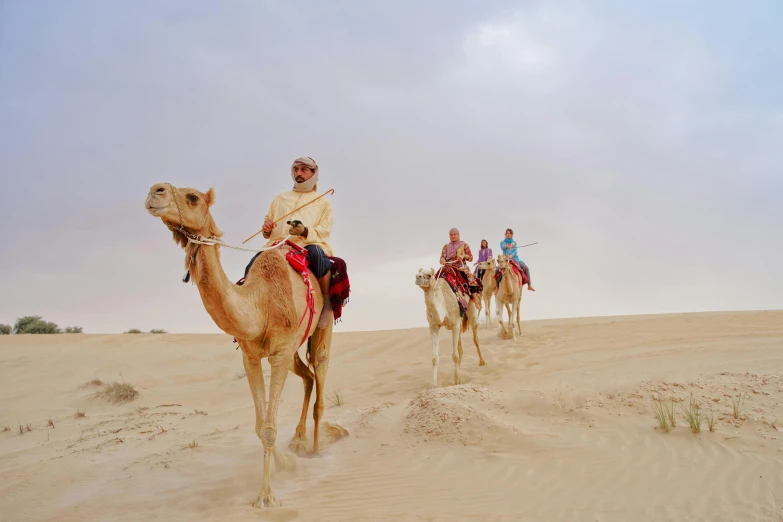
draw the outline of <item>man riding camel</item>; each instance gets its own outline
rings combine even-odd
[[[328,243],[333,225],[332,207],[328,199],[324,198],[309,204],[318,197],[317,186],[319,171],[317,163],[311,157],[299,157],[292,163],[291,173],[294,183],[292,190],[278,194],[271,203],[262,228],[263,237],[268,240],[265,246],[270,246],[276,242],[284,240],[287,235],[293,236],[290,240],[306,249],[309,267],[316,277],[325,302],[317,326],[322,329],[326,328],[333,315],[329,293],[331,277],[330,271],[332,262],[333,251]],[[304,204],[305,206],[291,215],[286,223],[288,227],[278,226],[276,221]],[[255,258],[260,254],[256,254],[245,269],[246,275]]]

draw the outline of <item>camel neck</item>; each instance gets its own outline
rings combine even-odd
[[[206,310],[215,323],[222,331],[239,339],[251,340],[260,336],[264,327],[263,314],[259,312],[260,303],[252,299],[250,289],[233,284],[226,275],[221,265],[218,247],[202,245],[196,252],[193,263],[190,268],[192,278],[198,289]],[[191,245],[188,249],[188,261],[195,246]]]

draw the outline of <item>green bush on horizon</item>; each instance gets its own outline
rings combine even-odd
[[[41,316],[25,316],[17,319],[14,325],[13,332],[15,334],[58,334],[63,332],[55,323],[43,320]]]

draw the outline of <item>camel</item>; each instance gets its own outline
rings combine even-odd
[[[469,323],[472,329],[473,339],[479,358],[479,366],[484,366],[486,363],[481,354],[477,335],[478,319],[478,312],[473,299],[469,300],[468,308],[464,316],[460,317],[460,310],[456,295],[445,279],[438,279],[433,283],[436,272],[432,269],[420,269],[416,275],[415,283],[423,290],[432,343],[433,355],[432,362],[433,368],[431,388],[436,388],[438,384],[439,346],[439,331],[442,326],[452,331],[452,359],[454,363],[454,374],[455,384],[461,384],[460,368],[463,352],[461,337],[461,333],[465,331]]]
[[[324,329],[316,328],[323,304],[321,291],[314,291],[314,314],[309,322],[306,317],[308,288],[302,275],[291,267],[285,257],[287,246],[266,251],[259,255],[248,272],[242,286],[232,283],[225,274],[220,261],[218,244],[204,244],[204,237],[219,241],[222,234],[210,213],[215,197],[213,188],[204,193],[192,188],[177,188],[168,183],[158,183],[150,188],[145,204],[147,211],[172,230],[174,241],[186,251],[185,265],[188,271],[183,281],[187,282],[191,277],[197,287],[205,309],[219,328],[236,339],[242,351],[243,362],[255,408],[255,432],[262,442],[264,451],[264,470],[262,486],[253,505],[259,508],[279,506],[279,502],[272,493],[270,471],[272,454],[278,470],[291,468],[295,462],[278,451],[275,445],[277,434],[277,413],[281,395],[289,369],[301,377],[304,383],[304,402],[301,417],[289,448],[300,452],[306,445],[306,420],[314,380],[316,389],[316,398],[313,411],[314,427],[313,454],[319,455],[319,426],[323,411],[323,389],[329,362],[333,321]],[[268,358],[271,369],[268,405],[261,363],[261,358]],[[307,364],[299,357],[298,349],[307,338]],[[309,276],[314,289],[318,289],[315,276],[310,271]]]
[[[478,268],[485,271],[482,280],[483,287],[482,298],[485,304],[486,327],[489,328],[491,321],[491,314],[490,310],[492,297],[496,288],[495,274],[497,266],[496,260],[493,258],[486,261],[479,263]],[[500,312],[496,305],[496,314]]]
[[[496,297],[496,311],[499,324],[501,329],[499,333],[500,336],[507,339],[510,337],[516,340],[516,333],[514,329],[514,317],[516,318],[517,328],[520,336],[522,334],[520,320],[520,303],[522,295],[522,278],[515,273],[507,255],[502,254],[497,257],[498,266],[502,274],[502,277]],[[508,324],[509,328],[507,330],[503,324],[503,306],[508,313],[509,319]]]

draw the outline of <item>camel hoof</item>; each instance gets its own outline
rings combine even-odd
[[[437,389],[438,387],[437,383],[430,383],[428,387],[429,390]]]
[[[305,438],[301,437],[295,437],[289,442],[288,449],[295,454],[300,456],[306,454],[306,442]]]
[[[260,495],[252,505],[255,508],[259,509],[275,507],[280,507],[281,504],[271,493],[267,495]]]
[[[481,359],[479,363],[479,366],[485,366],[486,364],[485,360]]]

